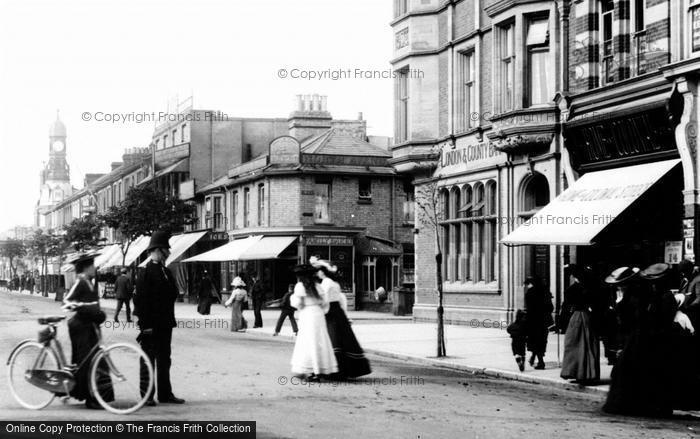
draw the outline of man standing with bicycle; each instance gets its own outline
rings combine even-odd
[[[134,297],[135,313],[138,317],[138,324],[140,331],[137,340],[150,359],[157,371],[157,385],[158,399],[160,403],[184,404],[184,400],[175,396],[172,392],[170,376],[172,330],[176,325],[174,307],[178,294],[178,289],[173,275],[165,264],[170,253],[169,248],[169,233],[162,231],[158,231],[153,233],[147,250],[151,259],[137,279],[136,292]],[[154,394],[153,390],[148,398],[147,405],[155,407]]]

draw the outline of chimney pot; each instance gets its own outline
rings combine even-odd
[[[361,121],[363,120],[363,114],[362,112],[358,112],[358,120]]]
[[[327,111],[327,96],[323,95],[322,97],[321,95],[321,111]]]

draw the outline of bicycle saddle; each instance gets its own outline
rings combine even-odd
[[[39,318],[38,319],[38,323],[43,325],[53,323],[59,322],[65,319],[67,317],[65,316],[59,316],[53,315],[55,316],[46,316]]]

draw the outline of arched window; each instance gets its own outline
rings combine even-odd
[[[536,173],[522,181],[521,192],[518,215],[521,222],[524,222],[531,218],[536,212],[549,203],[550,194],[548,181],[546,177],[540,173]],[[548,284],[549,274],[549,256],[550,250],[549,246],[535,245],[524,247],[523,254],[523,271],[526,276],[536,275],[546,284]]]
[[[450,244],[450,229],[449,218],[451,218],[450,194],[448,188],[443,188],[441,191],[442,205],[442,215],[438,217],[442,222],[440,227],[442,233],[441,248],[443,255],[442,272],[444,280],[450,280],[451,271],[449,268],[449,262],[451,257]]]
[[[487,281],[495,280],[497,276],[498,258],[497,227],[497,221],[498,203],[496,182],[490,179],[486,184],[486,216],[485,220],[486,224],[486,241],[487,246],[486,257],[486,277]]]
[[[458,280],[462,280],[460,269],[460,261],[462,258],[462,254],[461,223],[457,222],[452,222],[450,226],[451,232],[451,239],[450,244],[452,247],[450,254],[451,258],[448,262],[450,269],[450,279],[455,281]],[[462,198],[460,188],[456,186],[451,189],[451,201],[452,207],[450,219],[454,220],[458,219],[460,215],[459,211]]]

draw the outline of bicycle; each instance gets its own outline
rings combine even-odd
[[[95,324],[95,329],[98,333],[98,342],[80,364],[74,365],[67,362],[61,345],[57,337],[57,324],[64,320],[67,316],[46,316],[38,319],[38,324],[47,326],[39,332],[38,340],[28,339],[21,341],[12,351],[7,361],[8,370],[8,380],[11,392],[19,404],[28,409],[38,410],[46,407],[58,396],[66,403],[72,390],[76,384],[76,373],[84,367],[89,367],[88,389],[104,409],[115,414],[129,414],[141,408],[146,402],[154,387],[154,376],[153,367],[147,355],[138,347],[129,343],[117,343],[105,346]]]

